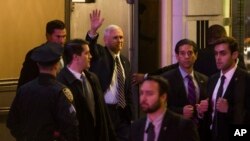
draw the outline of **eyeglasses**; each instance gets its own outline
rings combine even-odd
[[[179,56],[183,56],[183,57],[187,55],[189,57],[193,55],[195,53],[192,51],[185,52],[183,51],[179,51]]]

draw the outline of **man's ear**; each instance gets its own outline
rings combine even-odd
[[[80,57],[78,55],[74,54],[73,55],[73,56],[72,60],[76,60]]]
[[[179,62],[179,55],[177,54],[175,54],[175,57],[178,62]]]
[[[240,52],[236,51],[232,53],[232,57],[235,61],[238,57],[239,53]]]
[[[161,94],[162,103],[163,102],[167,101],[167,94],[165,92],[162,96]]]
[[[194,52],[195,58],[195,62],[197,60],[198,56],[198,50],[195,54]]]
[[[50,36],[50,34],[46,33],[46,39],[49,40]]]

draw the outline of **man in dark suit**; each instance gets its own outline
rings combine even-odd
[[[9,113],[7,122],[7,126],[10,130],[12,135],[16,138],[17,141],[50,141],[54,140],[59,141],[65,140],[70,141],[78,141],[78,122],[76,116],[76,112],[74,107],[72,103],[73,101],[73,97],[71,91],[64,85],[56,81],[56,76],[59,69],[59,61],[63,52],[63,48],[59,44],[49,42],[36,49],[35,49],[31,57],[37,63],[40,73],[35,79],[25,84],[18,89],[16,96],[13,102]]]
[[[213,24],[215,25],[210,26],[207,31],[206,34],[206,47],[199,50],[197,59],[194,65],[194,69],[199,72],[209,77],[216,73],[217,73],[220,71],[216,66],[216,62],[214,56],[214,47],[213,43],[217,40],[223,37],[227,36],[227,34],[225,28],[222,26],[217,24]],[[247,69],[246,68],[244,61],[243,55],[239,55],[237,61],[237,65],[243,69]]]
[[[198,51],[197,59],[196,60],[194,65],[194,69],[199,72],[209,77],[219,71],[216,66],[214,55],[214,51],[213,42],[222,37],[226,36],[226,31],[224,27],[216,24],[209,27],[206,33],[206,46],[204,47],[202,46]],[[144,74],[136,73],[133,78],[133,82],[138,82],[142,80],[143,80]],[[163,67],[152,73],[154,74],[160,75],[163,73],[164,73],[169,70],[168,67]],[[151,73],[148,73],[149,76]],[[177,66],[178,68],[178,65]]]
[[[109,112],[111,118],[117,135],[120,141],[124,141],[128,140],[130,125],[133,116],[132,107],[132,100],[130,80],[131,74],[130,64],[127,58],[124,57],[120,52],[123,47],[124,38],[123,37],[123,31],[119,26],[115,25],[111,25],[106,28],[104,32],[104,39],[105,47],[97,45],[97,40],[98,36],[97,32],[98,28],[102,25],[103,19],[100,19],[100,11],[94,10],[90,15],[91,28],[88,32],[87,37],[86,35],[86,40],[90,42],[90,51],[93,57],[91,63],[90,71],[94,72],[99,78],[104,95],[105,102],[107,105]]]
[[[89,47],[87,41],[79,39],[75,39],[70,41],[65,45],[64,54],[64,59],[66,66],[62,69],[58,75],[58,80],[67,86],[72,91],[74,98],[74,102],[77,114],[77,117],[79,121],[79,133],[81,141],[87,140],[88,141],[116,141],[114,132],[107,109],[106,105],[104,104],[103,93],[99,81],[97,77],[94,73],[89,72],[88,69],[90,66],[90,61],[92,57],[90,53]]]
[[[18,88],[22,85],[32,80],[38,76],[39,72],[39,70],[37,66],[35,61],[31,59],[31,56],[33,52],[37,47],[36,47],[32,49],[26,54],[25,61],[23,62],[23,66],[21,70],[18,82],[18,86],[16,87]],[[51,20],[53,21],[49,21],[46,26],[46,35],[47,41],[57,43],[62,45],[65,43],[66,37],[66,30],[65,25],[62,21],[58,20]]]
[[[165,79],[159,76],[148,76],[142,83],[140,89],[140,106],[143,112],[147,113],[147,117],[138,120],[133,123],[131,127],[131,135],[130,140],[133,141],[191,141],[199,141],[199,137],[197,131],[197,129],[194,124],[190,119],[186,119],[179,115],[175,113],[170,111],[167,107],[167,101],[170,87]]]
[[[222,37],[225,37],[227,34],[225,28],[222,26],[217,24],[213,24],[215,25],[210,26],[207,31],[206,34],[206,46],[198,50],[198,55],[194,65],[194,69],[199,72],[209,77],[214,74],[218,72],[220,71],[217,69],[215,60],[214,55],[214,48],[213,44],[214,42]],[[159,75],[177,67],[178,67],[178,64],[176,63],[158,69],[153,72],[147,73],[146,74],[140,73],[134,73],[133,76],[133,84],[137,84],[141,82],[147,75]],[[240,55],[237,62],[238,66],[244,69],[246,69],[246,67],[244,61],[243,55]]]
[[[206,129],[210,129],[211,133],[211,139],[207,139],[214,141],[228,141],[230,136],[229,131],[230,125],[237,124],[235,125],[250,124],[250,101],[249,96],[250,90],[249,85],[250,87],[250,78],[248,73],[241,69],[236,65],[236,60],[238,56],[238,47],[237,43],[234,38],[229,37],[225,37],[218,40],[214,43],[215,58],[217,67],[220,71],[220,72],[214,75],[209,79],[208,84],[209,103],[209,107],[208,111],[206,115],[206,119],[208,124]]]
[[[207,81],[207,77],[200,73],[193,70],[193,66],[197,57],[197,47],[195,42],[191,40],[187,39],[182,39],[176,44],[175,49],[176,58],[180,66],[174,69],[162,74],[162,76],[168,80],[170,85],[171,90],[168,96],[168,107],[175,112],[182,115],[186,118],[191,119],[197,124],[199,124],[198,128],[203,126],[199,126],[201,125],[203,114],[207,110],[208,106],[207,94],[206,89]],[[191,77],[191,81],[190,78],[188,78]]]

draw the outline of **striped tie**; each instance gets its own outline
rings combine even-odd
[[[123,71],[119,60],[117,56],[115,59],[115,61],[117,74],[117,78],[118,88],[117,86],[118,95],[117,93],[118,99],[118,106],[122,107],[123,109],[126,105],[124,91],[124,89],[125,79],[123,75]]]
[[[188,79],[188,99],[191,105],[195,105],[196,103],[196,98],[195,87],[194,83],[192,79],[193,79],[192,76],[188,75],[186,76]]]

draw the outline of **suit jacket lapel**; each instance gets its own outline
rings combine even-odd
[[[234,83],[234,88],[233,93],[238,95],[239,97],[239,94],[244,94],[245,92],[246,86],[246,84],[245,80],[246,78],[245,74],[247,74],[243,72],[239,69],[236,69],[236,70],[231,80],[230,85],[232,81],[233,85]],[[236,98],[238,97],[233,97]]]
[[[207,80],[201,79],[203,78],[199,76],[195,70],[194,72],[194,76],[196,81],[197,81],[199,89],[199,100],[202,100],[206,98],[207,97],[206,93],[205,89],[206,91],[206,82],[205,81]]]
[[[158,137],[158,141],[162,141],[167,139],[168,137],[167,136],[167,132],[166,134],[168,127],[168,125],[171,124],[170,121],[171,117],[171,113],[167,110],[164,116],[161,127],[160,132]]]
[[[218,80],[220,76],[220,73],[217,73],[216,75],[209,80],[208,89],[208,93],[210,98],[209,99],[211,100],[213,93],[214,90]]]
[[[220,76],[220,73],[218,73],[216,74],[211,77],[210,78],[208,81],[207,90],[209,98],[209,102],[208,113],[212,113],[213,109],[213,104],[212,100],[213,92],[217,83],[218,80]],[[209,116],[212,114],[207,114],[209,122],[211,122],[212,119],[210,118],[213,116]]]
[[[107,53],[106,52],[107,57],[103,58],[105,59],[103,63],[106,63],[107,65],[107,67],[105,68],[109,69],[104,71],[107,71],[108,78],[110,78],[109,83],[110,84],[112,77],[115,66],[115,61],[112,55],[111,54],[110,50],[106,47],[105,48],[105,49]]]
[[[126,62],[123,56],[121,54],[120,56],[121,63],[122,65],[124,70],[125,76],[125,77],[129,76],[129,72],[130,74],[129,69],[126,68],[130,68],[129,67]]]
[[[232,97],[233,92],[234,88],[233,87],[235,86],[235,82],[234,79],[235,81],[235,76],[233,76],[230,81],[226,90],[223,91],[225,91],[223,97],[223,98],[228,99],[231,97]]]
[[[96,85],[95,82],[95,81],[93,77],[89,71],[85,70],[84,72],[91,86],[95,101],[99,101],[96,99],[99,99],[99,94],[98,96],[97,89],[99,88],[96,88],[97,83]]]
[[[199,88],[200,88],[203,86],[201,85],[205,83],[204,80],[199,77],[199,75],[197,75],[197,74],[194,70],[194,76],[196,81],[197,81]]]
[[[79,94],[81,94],[82,97],[85,97],[83,91],[82,85],[80,81],[81,80],[76,79],[74,75],[69,71],[67,67],[64,67],[63,71],[65,72],[64,75],[65,73],[65,77],[69,84],[69,85],[73,86],[71,85],[75,85],[76,88]]]
[[[232,77],[226,90],[224,96],[224,98],[228,98],[233,97],[233,94],[236,93],[244,93],[243,91],[245,88],[244,82],[242,83],[241,83],[243,80],[244,79],[242,73],[241,74],[237,68],[236,70]]]
[[[246,84],[245,80],[246,76],[244,75],[247,74],[243,72],[238,69],[237,68],[230,82],[224,95],[224,98],[227,99],[228,103],[231,108],[230,107],[230,112],[233,112],[232,122],[235,124],[241,124],[244,122],[245,112],[246,114],[245,107],[245,94]],[[242,116],[237,116],[240,115]]]
[[[177,68],[175,73],[176,79],[175,81],[180,82],[181,82],[179,85],[180,88],[177,88],[177,94],[181,96],[181,97],[178,98],[184,98],[185,103],[190,103],[188,101],[187,94],[183,78],[179,69],[180,68]],[[178,84],[177,82],[176,84]]]
[[[143,118],[141,123],[142,125],[143,126],[138,126],[139,130],[138,128],[139,134],[137,134],[137,137],[138,141],[144,141],[144,135],[146,123],[146,118]]]

